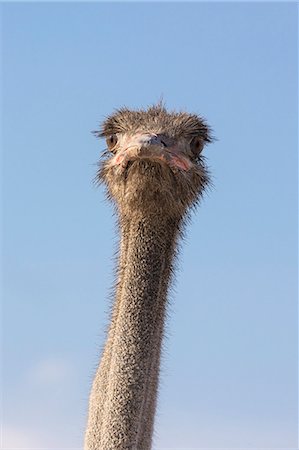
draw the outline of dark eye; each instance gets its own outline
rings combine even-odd
[[[198,156],[201,151],[202,151],[203,147],[203,142],[201,138],[199,137],[195,137],[191,140],[190,145],[190,146],[192,153],[196,156]]]
[[[110,135],[110,136],[106,138],[106,142],[109,149],[110,150],[112,150],[115,146],[118,140],[117,135],[115,134],[114,134]]]

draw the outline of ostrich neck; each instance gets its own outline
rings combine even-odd
[[[145,429],[148,423],[152,424],[155,410],[160,353],[165,313],[166,297],[179,222],[173,219],[153,215],[148,217],[138,216],[122,219],[122,231],[123,253],[125,253],[125,265],[123,254],[120,259],[123,267],[120,267],[118,285],[109,336],[104,353],[108,353],[109,364],[105,374],[100,371],[99,377],[105,377],[105,397],[102,406],[98,445],[90,448],[95,449],[124,449],[145,450],[150,447],[149,432]]]

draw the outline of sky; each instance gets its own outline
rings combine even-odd
[[[106,202],[103,190],[92,185],[97,161],[106,144],[90,134],[117,107],[143,108],[162,98],[170,109],[184,110],[204,116],[213,129],[217,140],[203,150],[212,174],[213,186],[194,215],[181,251],[175,286],[171,294],[153,449],[236,449],[297,448],[297,36],[297,4],[290,3],[41,3],[2,3],[2,133],[3,326],[2,364],[3,368],[2,449],[82,449],[89,391],[104,340],[109,308],[109,294],[113,280],[113,256],[118,241],[111,206]]]

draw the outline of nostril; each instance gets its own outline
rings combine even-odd
[[[156,145],[162,145],[163,147],[167,147],[167,145],[166,143],[160,136],[156,135],[152,135],[149,140],[149,144]]]

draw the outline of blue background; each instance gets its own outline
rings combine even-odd
[[[120,106],[146,107],[163,97],[168,107],[202,114],[213,128],[218,140],[204,150],[213,176],[214,187],[206,196],[190,227],[181,254],[178,275],[171,301],[162,371],[159,406],[156,423],[155,449],[297,447],[297,153],[297,5],[289,3],[44,3],[3,4],[3,195],[4,327],[3,360],[4,367],[3,448],[82,448],[82,444],[90,385],[104,339],[109,307],[108,295],[113,278],[113,255],[117,241],[112,211],[101,190],[92,185],[98,158],[105,145],[90,134],[104,117]]]

